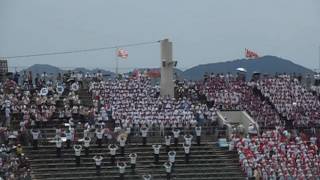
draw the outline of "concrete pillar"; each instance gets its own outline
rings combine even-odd
[[[163,96],[167,96],[174,97],[174,80],[173,75],[174,77],[173,70],[174,66],[175,68],[176,62],[172,60],[172,42],[171,42],[167,39],[163,39],[165,40],[161,40],[161,71],[160,90],[160,95]]]

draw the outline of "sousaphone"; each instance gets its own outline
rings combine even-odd
[[[42,88],[40,91],[40,95],[45,96],[48,94],[48,88]]]
[[[72,83],[71,86],[71,90],[74,91],[78,91],[79,89],[79,84],[77,83]]]

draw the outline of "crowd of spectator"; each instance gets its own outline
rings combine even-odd
[[[320,159],[318,146],[319,144],[319,137],[314,133],[309,134],[304,132],[290,131],[280,127],[275,128],[277,129],[264,131],[261,136],[247,137],[243,138],[234,136],[230,145],[230,151],[235,147],[239,155],[239,162],[246,176],[253,179],[274,180],[299,179],[309,179],[311,180],[320,178]]]
[[[313,95],[317,96],[319,101],[320,101],[320,85],[316,86],[314,85],[310,87],[311,92],[312,90]]]
[[[320,106],[320,100],[304,87],[301,85],[299,80],[288,75],[280,75],[277,77],[272,77],[260,79],[257,83],[257,87],[262,93],[274,106],[278,113],[280,113],[287,121],[287,125],[290,125],[292,127],[303,127],[320,126],[320,114],[319,110]]]
[[[22,151],[22,146],[29,145],[33,142],[37,142],[42,133],[40,129],[46,127],[48,122],[58,118],[63,123],[71,123],[75,124],[79,121],[84,121],[89,117],[90,107],[84,107],[80,101],[79,97],[71,87],[71,84],[83,85],[82,82],[85,78],[98,78],[101,76],[81,76],[74,73],[67,73],[62,76],[61,74],[55,79],[45,73],[40,76],[38,73],[33,80],[31,71],[28,73],[24,72],[22,76],[14,75],[12,79],[8,79],[4,83],[0,84],[0,120],[0,127],[1,125],[0,136],[1,149],[0,156],[1,178],[6,179],[31,179],[30,174],[31,170],[29,166],[28,159]]]
[[[31,180],[31,173],[29,161],[27,157],[22,153],[22,149],[20,145],[14,146],[9,146],[5,144],[2,144],[0,148],[0,179],[2,178],[8,180]]]
[[[151,85],[150,78],[143,76],[126,78],[119,80],[112,80],[96,82],[92,82],[90,86],[90,91],[94,100],[94,108],[99,110],[100,114],[97,115],[101,119],[106,119],[105,111],[112,112],[112,119],[114,119],[117,127],[124,129],[131,128],[134,132],[138,132],[141,127],[146,127],[150,130],[161,132],[165,135],[164,131],[168,130],[170,133],[172,129],[177,128],[187,130],[194,128],[197,124],[202,125],[210,125],[216,121],[215,112],[214,108],[209,109],[205,104],[195,103],[185,96],[177,99],[159,96],[159,89],[158,89]]]
[[[203,81],[198,82],[199,93],[205,96],[209,104],[215,108],[223,110],[243,110],[247,112],[258,122],[261,127],[272,127],[283,124],[279,116],[275,110],[271,106],[268,102],[262,99],[254,90],[254,82],[247,82],[235,76],[230,75],[212,74]]]

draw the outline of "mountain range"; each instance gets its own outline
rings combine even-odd
[[[254,72],[258,72],[262,74],[272,74],[281,73],[294,74],[292,73],[301,74],[313,74],[313,71],[300,65],[293,63],[292,61],[281,58],[274,56],[265,56],[255,59],[241,59],[223,62],[214,63],[198,65],[187,70],[183,71],[182,75],[185,79],[194,80],[201,79],[205,73],[233,73],[233,74],[237,72],[236,68],[243,68],[247,71],[247,75],[250,77]]]
[[[215,63],[203,64],[195,66],[184,71],[178,70],[180,69],[175,69],[176,75],[181,79],[197,80],[202,78],[204,74],[209,73],[230,73],[234,74],[237,73],[237,68],[244,68],[247,72],[247,74],[250,78],[253,73],[258,72],[262,74],[268,74],[285,73],[290,74],[294,73],[299,74],[313,74],[313,71],[300,65],[293,63],[292,61],[281,58],[274,56],[264,56],[259,58],[250,60],[246,59],[240,59],[229,61]],[[66,72],[66,71],[54,66],[45,64],[35,64],[22,71],[32,71],[33,74],[47,72],[45,73],[50,74],[57,75],[55,74]],[[70,71],[73,71],[87,73],[85,72],[94,73],[101,71],[104,75],[114,77],[116,73],[100,69],[95,69],[91,70],[84,68],[77,68]],[[142,68],[139,70],[144,70],[149,68]]]
[[[56,75],[59,73],[63,73],[68,71],[70,70],[63,70],[55,66],[50,65],[46,64],[35,64],[19,72],[22,73],[25,71],[31,71],[34,77],[37,73],[41,75],[44,71],[45,72],[50,75]],[[97,73],[99,70],[103,75],[107,76],[111,76],[111,77],[115,76],[115,73],[110,71],[108,71],[101,69],[97,68],[92,70],[80,67],[71,70],[69,71],[88,73],[86,72],[93,73]]]

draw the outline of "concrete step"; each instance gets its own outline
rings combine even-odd
[[[218,173],[224,172],[227,174],[235,174],[231,172],[236,172],[238,171],[238,167],[229,168],[223,167],[224,168],[213,167],[209,167],[187,166],[185,165],[180,167],[176,166],[173,171],[177,174],[181,173],[185,173],[195,170],[193,169],[198,167],[196,174],[197,173],[213,172]],[[84,174],[89,175],[87,174],[92,174],[92,175],[96,174],[96,170],[94,168],[86,169],[82,169],[74,169],[73,170],[69,172],[64,171],[64,169],[61,169],[58,171],[34,172],[33,174],[37,176],[49,176],[51,175],[60,176],[62,175],[66,177],[71,176],[80,176]],[[136,168],[136,172],[138,173],[145,174],[150,173],[150,171],[154,174],[161,174],[164,172],[164,168],[161,164],[157,166],[151,167],[150,166],[146,167],[141,167],[137,166]],[[117,175],[119,173],[119,169],[115,166],[111,166],[113,167],[102,167],[101,172],[104,173],[113,174]],[[129,167],[125,170],[129,173],[131,172],[130,168]]]
[[[94,172],[78,172],[75,174],[70,174],[70,172],[64,172],[66,173],[61,172],[56,174],[52,174],[52,173],[47,174],[35,175],[40,179],[90,179],[94,179],[103,177],[105,179],[118,179],[119,173],[115,171],[116,172],[111,172],[103,171],[98,175]],[[191,177],[195,178],[196,177],[205,177],[218,178],[223,177],[227,178],[234,177],[239,177],[239,173],[237,172],[216,172],[208,171],[205,169],[201,170],[197,170],[197,172],[183,171],[177,169],[173,172],[173,176],[177,178],[189,179]],[[153,175],[154,179],[165,179],[166,176],[164,168],[162,167],[163,168],[156,171],[152,170],[151,172],[147,170],[144,171],[140,170],[136,172],[138,173],[134,175],[129,172],[125,173],[126,178],[124,179],[142,179],[141,175],[145,174],[150,173]]]
[[[207,152],[201,152],[193,151],[190,153],[194,156],[207,156],[207,155],[213,158],[238,158],[237,156],[233,155],[218,154]],[[56,154],[54,153],[49,153],[51,154],[36,155],[38,154],[30,155],[28,156],[30,160],[37,160],[41,158],[52,159],[56,158]],[[89,157],[96,155],[101,155],[107,157],[109,157],[109,154],[106,150],[105,152],[101,151],[102,152],[97,152],[93,153],[91,152],[89,153]],[[62,152],[61,154],[61,158],[66,159],[70,158],[74,158],[74,153],[70,153]],[[145,153],[137,152],[137,155],[142,159],[145,157],[153,156],[153,153],[151,152]],[[161,157],[164,156],[164,157],[169,155],[166,154],[168,153],[162,152],[158,155]],[[126,157],[132,152],[125,152],[125,154],[124,156]],[[184,155],[184,153],[182,152],[176,152],[179,154]],[[85,157],[84,153],[81,153],[81,157]],[[122,156],[118,153],[117,156],[120,157]]]
[[[230,164],[232,163],[226,164],[222,164],[224,165],[219,164],[205,163],[197,163],[189,162],[189,164],[176,164],[175,167],[178,168],[182,168],[186,167],[191,168],[191,167],[196,168],[203,168],[210,167],[215,168],[218,170],[224,170],[222,169],[228,170],[232,169],[235,170],[239,170],[239,165],[238,163]],[[42,172],[59,171],[84,171],[95,170],[94,162],[92,160],[92,166],[80,165],[82,166],[71,166],[60,168],[62,167],[50,168],[38,168],[35,170],[37,174],[38,173]],[[163,163],[156,164],[152,163],[145,163],[137,162],[137,166],[136,167],[137,169],[142,168],[152,168],[153,166],[157,168],[160,167],[158,168],[162,167]],[[103,164],[102,166],[103,170],[104,168],[107,172],[109,168],[110,170],[114,169],[114,166],[108,165]]]
[[[235,163],[239,161],[236,159],[232,159],[228,157],[220,157],[208,155],[202,156],[204,155],[192,155],[194,154],[190,155],[190,161],[195,162],[200,162],[221,163]],[[42,164],[46,166],[50,163],[59,164],[75,163],[74,162],[74,158],[70,157],[70,158],[65,157],[61,158],[55,158],[57,157],[50,159],[49,158],[43,159],[29,159],[32,164],[32,166],[38,166]],[[151,156],[152,155],[148,156],[138,157],[137,161],[138,160],[142,162],[153,162],[153,155]],[[93,162],[92,157],[94,156],[89,156],[91,157],[81,157],[81,162],[84,163],[89,163],[89,164]],[[176,157],[176,161],[183,162],[184,162],[184,156],[182,153],[181,155],[177,154]],[[161,156],[160,155],[159,160],[164,162],[168,160],[168,156]],[[127,157],[117,156],[116,155],[116,159],[128,159]],[[109,161],[110,157],[105,155],[107,154],[103,154],[105,158],[105,161]]]
[[[224,151],[206,149],[194,148],[191,147],[190,152],[190,153],[194,154],[205,155],[211,155],[233,157],[233,156],[238,157],[235,155],[230,153],[222,152]],[[153,149],[149,147],[149,148],[144,149],[138,148],[127,148],[126,146],[125,150],[125,154],[131,153],[133,152],[143,156],[144,155],[154,154],[153,153]],[[32,153],[30,153],[31,157],[39,158],[45,155],[55,155],[56,153],[56,148],[52,148],[47,151],[36,150],[32,150]],[[109,150],[106,148],[90,148],[89,151],[90,154],[105,153],[109,153]],[[61,149],[61,152],[65,155],[72,155],[74,154],[74,150],[70,148],[71,149]],[[181,147],[177,148],[171,147],[171,149],[176,151],[178,153],[184,154],[184,150]],[[160,155],[167,155],[165,148],[161,148],[163,149],[160,149]],[[120,150],[117,150],[117,153],[120,153]],[[84,149],[82,153],[80,154],[84,154]],[[29,151],[24,151],[27,152],[31,152]]]

